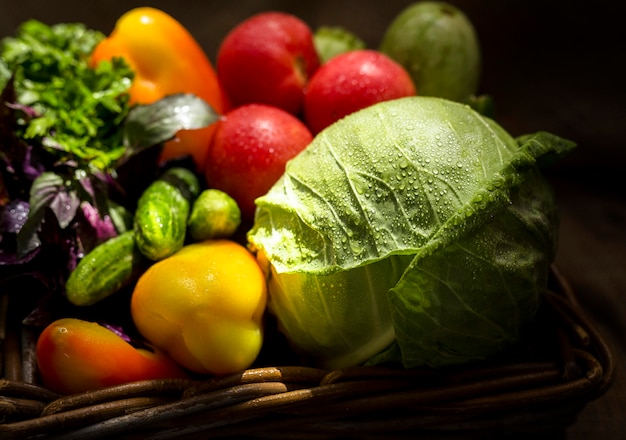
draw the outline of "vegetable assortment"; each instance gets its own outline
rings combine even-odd
[[[89,54],[104,36],[81,25],[63,24],[48,26],[36,21],[28,21],[21,26],[16,37],[3,40],[1,53],[4,73],[1,78],[3,106],[0,115],[2,143],[2,198],[8,201],[3,210],[2,252],[0,259],[4,265],[20,265],[33,260],[44,284],[62,282],[81,256],[102,242],[126,230],[134,201],[127,199],[123,179],[117,178],[134,159],[144,162],[144,180],[135,175],[131,185],[145,187],[157,171],[148,153],[174,137],[179,130],[205,127],[216,119],[216,113],[206,102],[191,94],[175,94],[149,105],[130,106],[128,91],[134,75],[122,58],[99,64],[95,69],[89,68]],[[63,256],[52,265],[45,254],[53,249]]]
[[[265,333],[265,320],[271,315],[292,350],[304,363],[337,369],[358,364],[444,367],[489,359],[520,341],[540,304],[555,251],[558,220],[551,191],[540,168],[574,148],[574,143],[543,131],[513,138],[490,112],[488,95],[477,95],[480,69],[480,49],[471,22],[461,11],[445,3],[420,1],[400,13],[375,50],[345,28],[321,27],[315,33],[297,16],[271,11],[249,18],[224,38],[215,69],[191,34],[171,16],[152,8],[136,8],[121,16],[109,36],[77,24],[45,25],[33,19],[0,43],[0,281],[10,291],[24,279],[36,278],[41,290],[31,293],[37,304],[22,322],[42,329],[36,353],[43,383],[58,392],[71,393],[144,378],[212,376],[243,370],[255,364],[264,344],[274,343]],[[332,114],[331,104],[350,109],[313,130],[305,114]],[[295,97],[303,104],[295,108],[260,101]],[[391,95],[382,90],[404,81],[409,91]],[[259,110],[262,116],[235,117],[248,106]],[[265,188],[252,206],[249,199],[254,185]],[[330,88],[349,70],[352,80]],[[355,59],[343,68],[332,67],[344,58]],[[224,164],[219,174],[210,159]],[[258,91],[259,81],[269,85]]]
[[[90,55],[90,65],[97,66],[104,60],[124,59],[133,70],[135,78],[129,89],[130,103],[150,104],[169,95],[182,92],[191,93],[207,102],[218,113],[222,113],[225,108],[224,98],[211,62],[195,39],[177,20],[160,10],[148,7],[141,7],[130,10],[119,18],[114,29],[108,37],[99,42]],[[214,128],[211,124],[204,128],[177,133],[177,139],[166,142],[161,153],[161,158],[170,159],[185,154],[191,154],[197,169],[201,171],[204,167],[206,148],[213,134]]]

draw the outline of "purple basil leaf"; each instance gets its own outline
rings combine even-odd
[[[22,171],[27,179],[32,181],[34,180],[45,171],[45,167],[37,157],[33,154],[34,150],[32,145],[27,145],[25,150],[24,163],[23,161]]]
[[[17,234],[21,229],[27,220],[29,211],[29,206],[28,202],[17,200],[13,200],[7,204],[1,212],[2,214],[0,218],[0,231],[3,233]]]
[[[101,215],[100,211],[90,204],[84,201],[81,205],[82,212],[84,217],[90,226],[92,227],[96,237],[96,241],[100,243],[119,234],[118,233],[109,215]]]
[[[79,202],[76,196],[67,190],[62,177],[52,172],[45,172],[36,178],[31,187],[30,194],[30,209],[28,218],[21,229],[18,235],[18,255],[24,255],[40,245],[41,243],[37,236],[37,232],[43,219],[46,208],[50,208],[53,212],[61,228],[66,228],[75,216]]]
[[[33,107],[26,105],[25,105],[18,103],[6,103],[7,107],[14,110],[18,110],[22,112],[29,119],[35,118],[40,116],[40,115]]]
[[[37,216],[40,210],[47,206],[51,208],[56,217],[61,228],[67,227],[74,218],[80,202],[75,192],[65,185],[62,177],[52,172],[44,172],[32,183],[30,203],[32,211],[31,216]]]

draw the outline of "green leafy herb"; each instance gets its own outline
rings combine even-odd
[[[3,40],[1,57],[5,65],[12,73],[18,103],[28,108],[28,114],[18,121],[18,132],[24,140],[38,143],[59,162],[75,161],[79,168],[93,167],[105,171],[111,169],[124,153],[119,126],[128,113],[128,90],[132,82],[133,72],[121,58],[102,63],[95,69],[90,67],[88,58],[95,45],[105,37],[100,32],[87,29],[81,24],[63,24],[49,26],[35,20],[30,20],[21,25],[16,36]]]

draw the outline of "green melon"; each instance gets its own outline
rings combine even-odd
[[[409,6],[399,13],[389,26],[383,36],[379,49],[406,68],[414,81],[418,95],[439,97],[466,103],[477,92],[481,71],[481,57],[479,41],[474,26],[465,13],[453,5],[443,2],[420,1]]]

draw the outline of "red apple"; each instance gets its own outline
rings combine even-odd
[[[238,203],[243,219],[249,221],[253,219],[255,208],[254,202],[256,198],[266,193],[284,172],[286,162],[306,147],[312,141],[312,135],[303,122],[293,115],[279,108],[262,104],[248,104],[236,108],[225,114],[217,124],[216,131],[207,155],[206,172],[206,180],[209,186],[227,193]]]
[[[413,82],[406,69],[381,52],[365,49],[360,49],[337,55],[319,68],[310,80],[305,90],[304,109],[304,120],[314,135],[332,123],[351,113],[379,102],[409,96],[416,95],[416,90]]]
[[[217,57],[217,67],[218,77],[233,107],[249,103],[261,103],[275,106],[295,115],[301,113],[303,100],[303,90],[308,80],[319,66],[320,62],[315,48],[312,31],[304,21],[290,14],[279,12],[264,12],[251,17],[242,22],[231,30],[221,43]]]

